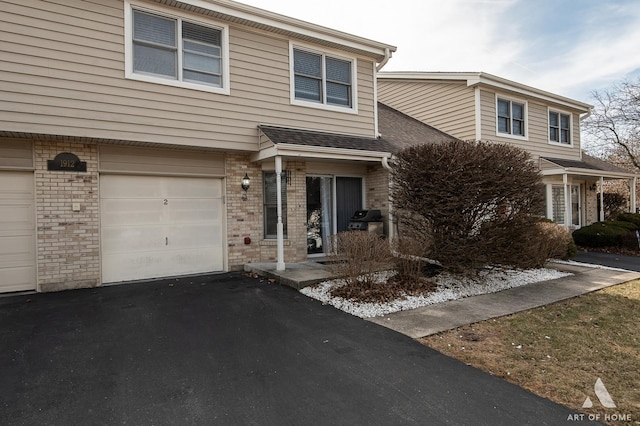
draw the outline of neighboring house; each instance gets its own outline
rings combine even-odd
[[[380,101],[404,113],[462,140],[487,140],[511,144],[527,150],[540,167],[545,187],[546,207],[545,216],[570,228],[575,228],[595,222],[602,213],[597,211],[596,183],[614,179],[623,179],[632,188],[636,187],[637,177],[634,173],[586,155],[581,149],[580,130],[580,119],[590,114],[590,105],[481,72],[466,73],[422,72],[380,72],[378,76],[378,97]],[[631,191],[630,206],[636,206],[636,191]]]
[[[378,137],[376,75],[396,47],[300,21],[228,0],[104,0],[97,2],[74,0],[4,0],[0,8],[0,292],[26,290],[48,291],[167,276],[235,270],[250,262],[296,262],[328,252],[328,236],[345,229],[350,216],[359,209],[388,207],[386,160],[391,156],[389,144]]]

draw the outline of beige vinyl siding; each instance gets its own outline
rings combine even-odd
[[[474,90],[466,86],[466,83],[450,82],[396,81],[381,78],[378,82],[378,99],[385,104],[436,128],[464,140],[475,139],[475,99]]]
[[[503,93],[497,94],[507,99],[513,99],[527,102],[527,133],[526,140],[501,136],[497,135],[496,128],[496,93],[492,91],[481,90],[482,139],[507,143],[517,146],[530,152],[534,158],[543,157],[570,159],[580,159],[580,139],[579,114],[572,113],[572,132],[573,146],[564,146],[557,144],[549,144],[548,139],[548,106],[553,110],[566,111],[565,109],[537,101]]]
[[[112,0],[93,2],[74,0],[53,0],[49,2],[30,0],[7,0],[0,3],[0,23],[4,39],[0,46],[3,60],[0,64],[0,131],[21,132],[196,146],[254,151],[258,149],[256,125],[263,123],[372,136],[374,129],[373,61],[367,58],[357,58],[358,82],[358,115],[290,105],[289,66],[289,39],[229,23],[230,95],[221,94],[125,79],[124,46],[124,6],[122,1]],[[204,17],[193,15],[194,19],[207,21]],[[150,2],[150,8],[164,7]],[[162,8],[170,13],[172,9]]]
[[[149,149],[145,148],[125,147],[114,145],[101,145],[99,153],[99,172],[104,173],[123,173],[152,175],[175,176],[224,177],[225,173],[224,157],[221,153],[185,151],[181,150]]]

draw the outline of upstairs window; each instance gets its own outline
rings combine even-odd
[[[560,113],[560,112],[549,111],[549,141],[553,143],[565,144],[566,145],[571,145],[571,136],[570,127],[571,118],[569,114]]]
[[[127,58],[127,77],[165,84],[183,86],[204,90],[228,93],[226,73],[228,75],[226,60],[227,52],[224,27],[216,27],[198,24],[176,17],[136,9],[132,9],[129,18],[129,46]]]
[[[293,100],[313,103],[324,105],[348,108],[353,108],[354,102],[354,92],[352,78],[354,65],[352,61],[329,56],[322,53],[312,52],[295,48],[293,52]]]
[[[499,98],[497,100],[497,130],[499,134],[505,134],[520,137],[525,137],[525,119],[526,111],[525,104]]]

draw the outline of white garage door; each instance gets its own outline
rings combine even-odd
[[[0,171],[0,292],[32,290],[36,289],[35,234],[34,189],[33,172],[16,172]]]
[[[105,283],[218,271],[223,270],[222,187],[221,179],[143,176],[113,175],[102,175],[100,179],[102,281]]]

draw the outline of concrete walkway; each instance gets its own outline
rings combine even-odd
[[[396,313],[368,320],[413,338],[423,337],[465,325],[530,309],[571,298],[607,287],[640,278],[640,273],[621,270],[604,269],[585,264],[550,263],[549,267],[573,273],[574,275],[553,280],[535,283],[490,294],[480,295]]]

